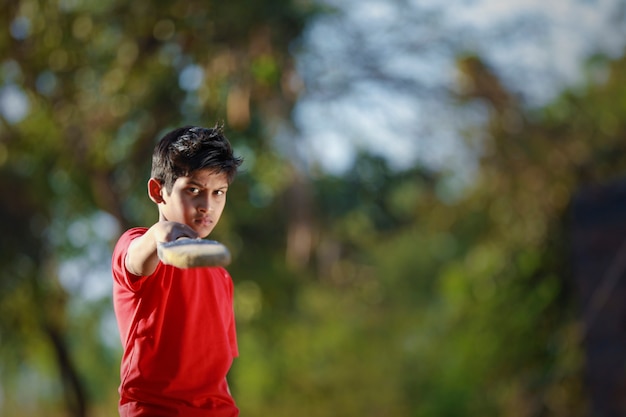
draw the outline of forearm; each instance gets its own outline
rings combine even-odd
[[[157,241],[151,228],[143,235],[133,240],[129,246],[125,261],[126,269],[131,273],[138,276],[146,276],[150,275],[155,271],[159,261],[157,254]]]
[[[157,268],[159,261],[157,250],[157,244],[160,242],[167,242],[175,240],[181,237],[197,238],[198,236],[196,232],[188,226],[180,223],[167,221],[159,221],[147,230],[145,234],[133,240],[129,246],[125,261],[126,269],[131,273],[138,276],[147,276],[152,274]]]

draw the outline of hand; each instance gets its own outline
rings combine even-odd
[[[156,242],[167,242],[174,241],[180,238],[190,238],[194,239],[199,237],[198,233],[189,226],[181,223],[170,221],[161,221],[152,226],[152,232]]]
[[[134,239],[129,246],[125,262],[127,270],[133,274],[139,276],[147,276],[152,274],[155,270],[159,261],[157,253],[157,243],[164,242],[174,241],[180,238],[199,238],[198,234],[190,227],[181,223],[169,221],[160,221],[148,229],[144,235]]]

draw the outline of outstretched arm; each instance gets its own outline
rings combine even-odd
[[[133,240],[129,246],[125,261],[126,269],[131,273],[138,276],[146,276],[150,275],[155,271],[159,261],[157,254],[157,243],[173,241],[182,237],[197,238],[198,234],[190,227],[184,224],[170,221],[160,221],[148,229],[145,234]]]

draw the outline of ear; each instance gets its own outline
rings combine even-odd
[[[148,194],[151,200],[157,204],[163,203],[164,201],[163,197],[163,193],[166,192],[164,185],[160,183],[160,181],[154,178],[150,178],[147,185],[148,189]]]

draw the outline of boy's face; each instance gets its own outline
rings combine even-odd
[[[226,174],[207,169],[202,169],[192,173],[189,177],[178,177],[173,186],[172,191],[169,195],[163,185],[161,191],[162,201],[158,203],[160,220],[172,221],[186,224],[196,231],[201,238],[208,236],[217,224],[225,206],[228,183]]]

